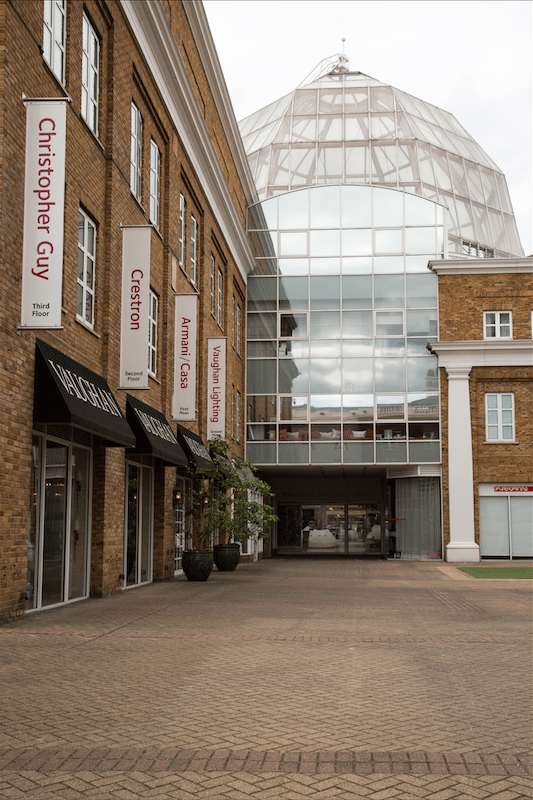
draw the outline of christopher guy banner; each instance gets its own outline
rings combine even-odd
[[[123,389],[148,389],[148,349],[149,315],[150,261],[151,226],[123,227],[121,333],[121,357],[119,386]]]
[[[25,188],[22,278],[21,327],[32,328],[61,328],[64,216],[66,116],[66,98],[59,99],[26,100]]]
[[[225,401],[226,379],[226,338],[208,338],[208,392],[207,415],[207,439],[221,438],[225,440]]]
[[[192,294],[175,295],[175,355],[174,376],[173,419],[178,420],[196,420],[196,360],[197,338],[197,294]]]

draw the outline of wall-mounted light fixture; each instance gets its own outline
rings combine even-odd
[[[181,508],[183,505],[183,492],[180,487],[176,485],[173,490],[173,504],[174,508]]]

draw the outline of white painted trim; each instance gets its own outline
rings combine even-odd
[[[523,257],[515,257],[492,259],[481,259],[477,258],[467,259],[450,259],[434,261],[429,261],[428,266],[429,269],[439,275],[468,275],[514,273],[533,273],[533,256]]]
[[[218,223],[244,280],[253,262],[251,247],[245,232],[245,228],[228,185],[188,76],[176,41],[170,29],[162,4],[151,0],[121,0],[121,6],[163,99],[170,117],[176,129]],[[238,151],[238,146],[234,143],[229,143],[233,153]],[[245,194],[252,181],[251,176],[244,187]],[[239,164],[238,169],[240,178],[245,164]],[[217,59],[215,50],[211,59]]]
[[[475,367],[533,366],[533,340],[529,339],[499,340],[450,341],[429,342],[428,349],[438,355],[439,366],[452,369],[468,369]]]

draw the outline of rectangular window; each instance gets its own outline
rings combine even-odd
[[[234,294],[232,300],[232,345],[235,349],[236,345],[236,299]]]
[[[158,312],[158,297],[150,288],[149,295],[149,326],[148,349],[148,371],[154,378],[157,373],[157,334]]]
[[[231,405],[231,437],[234,438],[235,428],[235,388],[232,384]]]
[[[64,83],[65,42],[66,34],[66,0],[44,0],[43,41],[43,55],[52,70],[61,83]]]
[[[142,159],[142,117],[137,106],[132,101],[131,108],[131,139],[130,162],[130,189],[138,200],[141,201],[141,181]]]
[[[508,339],[512,338],[512,313],[508,311],[495,311],[491,312],[484,312],[484,339],[492,338],[503,339]]]
[[[179,208],[179,250],[178,254],[179,264],[183,270],[185,267],[185,262],[184,258],[185,250],[185,197],[180,193]]]
[[[235,438],[237,442],[241,441],[240,411],[241,407],[241,394],[238,390],[236,393],[235,425]]]
[[[158,229],[160,222],[160,151],[153,139],[150,141],[150,220]]]
[[[217,291],[217,321],[220,326],[223,327],[223,275],[222,271],[218,268]]]
[[[198,225],[194,216],[191,216],[191,234],[190,267],[190,280],[195,286],[197,282],[197,251],[198,229]]]
[[[213,317],[215,313],[215,261],[213,256],[211,256],[210,279],[210,310]]]
[[[83,211],[79,210],[78,233],[78,260],[77,283],[77,309],[76,314],[78,319],[82,320],[92,328],[94,324],[94,315],[95,251],[96,229],[95,224]]]
[[[485,398],[486,422],[486,437],[487,441],[514,441],[515,437],[514,420],[514,395],[511,393],[498,394],[486,393]]]
[[[242,310],[240,304],[237,304],[237,311],[236,334],[236,349],[239,356],[241,353],[241,328]]]
[[[81,109],[82,116],[94,133],[98,135],[98,99],[99,85],[98,81],[99,65],[99,55],[100,45],[99,40],[90,22],[84,14],[83,19],[83,42],[82,65],[82,86]]]

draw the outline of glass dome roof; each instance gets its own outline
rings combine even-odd
[[[497,166],[450,113],[359,72],[334,71],[297,88],[286,96],[249,116],[239,124],[260,200],[297,189],[324,184],[368,184],[405,190],[442,204],[446,208],[449,255],[500,256],[522,256],[523,252],[504,175]]]

